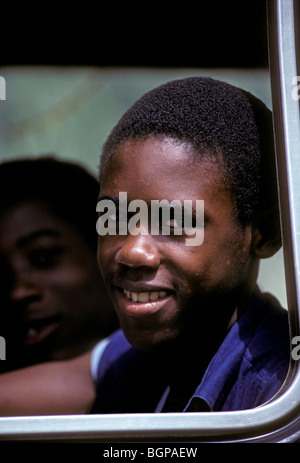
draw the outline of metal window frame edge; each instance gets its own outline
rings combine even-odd
[[[255,409],[232,412],[169,414],[136,414],[45,416],[0,418],[0,441],[47,441],[80,442],[147,441],[151,440],[166,441],[179,440],[205,442],[300,442],[300,373],[299,362],[291,360],[290,369],[283,387],[271,401]],[[297,215],[295,200],[297,193],[297,182],[300,176],[300,157],[296,155],[300,145],[300,124],[299,103],[291,99],[291,78],[297,74],[294,40],[295,34],[294,12],[299,6],[299,0],[269,0],[268,5],[268,20],[271,81],[278,171],[287,285],[288,306],[290,317],[290,329],[292,337],[299,334],[299,300],[300,244],[296,240],[300,238],[300,211]]]

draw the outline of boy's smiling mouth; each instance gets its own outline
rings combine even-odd
[[[167,292],[165,291],[150,291],[134,292],[124,289],[124,293],[129,300],[133,302],[143,302],[141,303],[153,302],[163,298],[167,296]]]
[[[118,301],[117,303],[120,310],[125,314],[132,316],[144,316],[154,314],[162,309],[169,301],[172,297],[173,291],[157,287],[149,288],[150,287],[129,288],[117,285],[119,286],[114,286],[117,295]]]

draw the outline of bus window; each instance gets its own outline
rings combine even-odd
[[[297,68],[297,44],[295,38],[299,41],[300,20],[299,15],[299,0],[271,0],[268,4],[270,67],[279,188],[288,306],[290,321],[290,333],[294,354],[291,358],[290,370],[282,389],[266,404],[254,409],[232,412],[174,413],[143,414],[64,416],[52,416],[0,418],[0,440],[23,440],[74,441],[79,442],[92,441],[103,442],[123,440],[143,441],[148,440],[214,442],[300,442],[300,370],[297,355],[298,338],[300,334],[299,320],[300,300],[299,276],[300,272],[300,192],[298,187],[300,172],[300,138],[299,91],[300,85],[299,54]]]

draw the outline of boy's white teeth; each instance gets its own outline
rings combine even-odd
[[[142,292],[131,292],[127,290],[123,289],[125,294],[128,299],[134,302],[145,302],[143,303],[149,302],[158,301],[157,300],[166,296],[168,292],[164,291],[160,291]]]

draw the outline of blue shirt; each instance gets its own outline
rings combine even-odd
[[[287,311],[281,308],[274,297],[257,291],[253,296],[249,305],[241,316],[233,325],[210,362],[198,385],[182,410],[183,412],[202,411],[222,411],[247,409],[256,407],[269,400],[280,389],[288,371],[290,355],[290,343]],[[144,413],[163,411],[164,401],[168,394],[168,383],[161,370],[158,366],[157,357],[137,351],[127,341],[121,330],[113,334],[99,362],[96,373],[97,400],[92,411],[94,413]],[[199,353],[199,364],[202,359]]]

